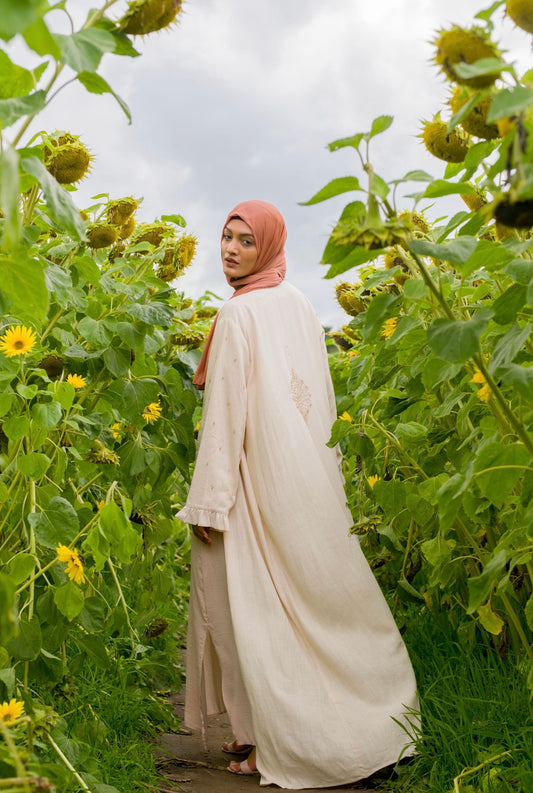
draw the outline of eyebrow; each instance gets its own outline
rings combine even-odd
[[[232,230],[227,226],[225,226],[224,230],[241,238],[245,237],[249,237],[253,239],[255,239],[253,234],[249,233],[239,233],[235,232]]]

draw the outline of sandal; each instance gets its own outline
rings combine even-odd
[[[234,761],[227,767],[228,772],[238,775],[244,775],[259,776],[260,772],[256,769],[251,769],[249,765],[247,759],[240,762]]]
[[[248,756],[253,748],[253,745],[245,744],[241,745],[234,739],[231,743],[226,742],[222,743],[222,751],[226,753],[231,754],[242,756]],[[242,748],[237,749],[236,746],[240,746]]]

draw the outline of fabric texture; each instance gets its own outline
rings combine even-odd
[[[232,298],[257,289],[272,287],[282,282],[286,273],[286,263],[284,249],[287,234],[283,218],[275,206],[259,199],[240,203],[231,211],[225,221],[222,234],[227,225],[232,218],[240,218],[250,227],[253,233],[258,251],[258,258],[252,273],[239,279],[226,277],[227,283],[235,289]],[[211,346],[217,322],[216,316],[208,336],[193,382],[200,390],[204,389]]]
[[[253,290],[227,302],[220,311],[209,360],[197,459],[187,503],[177,516],[188,523],[213,527],[214,543],[208,547],[195,538],[186,684],[186,724],[201,729],[208,714],[227,710],[237,741],[256,744],[261,783],[294,789],[334,786],[358,780],[414,751],[404,726],[417,718],[409,713],[418,707],[414,675],[407,651],[384,597],[359,546],[358,538],[349,534],[352,519],[347,509],[338,450],[326,446],[337,413],[321,325],[307,299],[285,280],[277,286]]]

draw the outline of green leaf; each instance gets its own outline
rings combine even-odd
[[[181,215],[171,214],[169,215],[161,215],[161,221],[166,222],[170,222],[175,224],[183,228],[186,226],[186,221]]]
[[[85,599],[84,606],[80,616],[80,623],[87,632],[92,633],[98,633],[103,632],[105,626],[105,622],[107,611],[107,607],[105,603],[100,597],[95,596],[91,596]]]
[[[14,416],[7,419],[2,426],[2,430],[9,439],[16,442],[28,434],[30,426],[29,418],[25,416]]]
[[[493,374],[502,366],[512,362],[518,353],[523,347],[530,335],[533,328],[532,325],[527,325],[522,329],[516,322],[498,341],[492,354],[489,365],[489,371]]]
[[[131,365],[131,349],[111,347],[104,352],[103,358],[106,368],[116,377],[122,377],[126,375]]]
[[[51,55],[55,60],[59,60],[61,53],[59,48],[54,38],[43,19],[41,18],[24,30],[23,37],[27,45],[40,56]]]
[[[349,254],[336,263],[331,265],[325,276],[326,279],[330,279],[364,263],[375,259],[384,253],[384,249],[374,250],[369,250],[361,246],[353,246]],[[330,262],[323,261],[322,263],[326,264]]]
[[[512,66],[497,58],[490,57],[480,59],[473,63],[460,62],[454,63],[453,67],[459,77],[469,80],[476,77],[486,75],[499,74],[503,71],[512,71]]]
[[[5,416],[9,411],[13,403],[14,395],[10,393],[0,393],[0,417]]]
[[[49,466],[51,461],[49,457],[44,454],[36,452],[30,452],[26,454],[20,454],[17,458],[17,468],[22,474],[33,480],[38,480],[42,478]]]
[[[16,606],[15,589],[15,585],[8,575],[0,572],[0,634],[3,644],[18,632],[18,610]]]
[[[510,262],[514,254],[502,245],[493,242],[489,240],[479,240],[478,244],[472,254],[468,257],[466,261],[457,265],[459,270],[464,276],[468,276],[477,270],[482,268],[489,271],[499,270]]]
[[[533,368],[528,368],[512,363],[498,368],[498,377],[502,378],[504,386],[510,386],[515,389],[518,394],[528,402],[533,404]]]
[[[52,220],[62,227],[76,239],[81,241],[84,237],[84,223],[78,209],[73,202],[69,194],[55,179],[47,170],[41,161],[35,157],[23,157],[22,162],[23,168],[37,179],[41,186]]]
[[[428,343],[436,356],[452,363],[466,361],[478,352],[480,348],[479,339],[487,327],[491,312],[487,310],[481,310],[471,320],[463,321],[450,320],[442,318],[435,319],[427,329]]]
[[[481,625],[490,633],[493,635],[499,635],[504,627],[504,622],[493,610],[489,600],[488,603],[479,607],[477,611]]]
[[[121,562],[128,563],[137,549],[140,541],[140,537],[117,504],[112,502],[103,506],[99,513],[99,521],[102,532],[109,544],[111,549],[112,555],[116,556]]]
[[[41,512],[30,513],[28,519],[34,530],[37,543],[45,547],[55,549],[60,544],[69,545],[75,538],[79,531],[79,519],[72,505],[64,498],[57,496],[51,499],[47,508]]]
[[[80,30],[69,36],[56,34],[53,37],[61,52],[61,61],[69,66],[76,72],[93,72],[97,70],[104,53],[114,51],[116,46],[115,38],[107,31],[93,27]]]
[[[49,386],[49,388],[53,394],[54,400],[59,403],[64,412],[68,412],[72,406],[75,396],[75,390],[71,383],[65,382],[55,382]]]
[[[533,104],[533,90],[522,85],[518,85],[511,89],[503,89],[497,92],[492,101],[487,117],[487,123],[493,122],[501,118],[518,114],[527,109]]]
[[[137,319],[149,325],[158,325],[164,327],[168,327],[172,325],[174,318],[174,311],[172,307],[164,303],[158,302],[147,303],[149,304],[134,303],[129,306],[129,313]]]
[[[78,324],[78,330],[82,337],[88,341],[92,345],[97,348],[103,348],[108,346],[112,338],[113,332],[109,328],[106,320],[96,320],[89,316],[84,316]]]
[[[42,263],[28,257],[27,253],[24,249],[17,247],[10,252],[9,256],[0,255],[0,267],[2,275],[0,282],[0,293],[7,297],[12,313],[23,320],[27,318],[32,325],[36,320],[44,320],[48,311],[49,301],[49,295],[45,281]],[[27,285],[31,283],[31,290]]]
[[[300,205],[305,206],[312,205],[349,191],[362,189],[357,178],[352,176],[347,176],[345,177],[340,177],[332,180],[309,200],[306,202],[299,202]]]
[[[9,700],[12,698],[15,691],[16,681],[15,667],[10,667],[8,668],[0,668],[0,681],[4,684],[5,690],[5,696],[2,698]],[[9,655],[4,647],[0,647],[0,664],[9,662]],[[4,653],[6,657],[4,661]]]
[[[482,447],[475,458],[474,471],[476,475],[476,483],[485,497],[498,508],[502,507],[506,499],[513,490],[524,472],[524,466],[531,465],[531,458],[528,451],[522,444],[518,443],[503,445],[499,442],[491,442]]]
[[[95,634],[89,635],[77,634],[76,641],[80,648],[84,651],[95,661],[97,666],[104,670],[109,668],[110,664],[108,654],[103,640],[101,636]]]
[[[47,9],[48,4],[43,0],[0,0],[0,38],[9,41],[15,34],[23,31],[36,22]]]
[[[29,621],[25,613],[21,618],[18,626],[19,630],[16,636],[6,643],[6,647],[11,654],[20,660],[33,660],[39,655],[42,645],[41,626],[38,618],[35,613]]]
[[[477,245],[478,241],[476,237],[460,236],[448,243],[439,244],[433,243],[427,240],[413,240],[408,244],[409,250],[418,255],[434,257],[441,260],[449,262],[455,265],[463,264],[471,256]]]
[[[34,424],[48,432],[50,430],[58,424],[62,417],[62,411],[60,403],[56,401],[45,403],[37,403],[31,406],[31,413]]]
[[[100,75],[95,72],[83,71],[77,75],[77,78],[88,91],[95,94],[101,94],[108,93],[112,95],[118,103],[127,117],[130,123],[132,120],[131,113],[128,106],[125,101],[118,96],[105,80]]]
[[[510,287],[493,302],[492,307],[494,314],[493,318],[496,323],[503,325],[508,324],[516,319],[516,315],[522,308],[526,302],[526,286],[514,282]]]
[[[0,99],[4,99],[23,96],[28,94],[34,89],[34,82],[32,74],[30,71],[12,62],[6,52],[0,49],[0,73],[2,77],[0,84]]]
[[[373,120],[370,132],[368,135],[369,139],[387,130],[391,125],[393,121],[393,116],[384,115],[378,117]]]
[[[441,359],[430,356],[427,361],[422,372],[422,381],[426,389],[431,391],[437,386],[447,380],[452,380],[461,370],[461,364],[455,363],[451,364]]]
[[[451,558],[452,551],[456,544],[454,540],[446,540],[439,531],[436,537],[422,543],[421,548],[423,554],[432,567],[439,567],[449,562]]]
[[[481,574],[468,580],[469,597],[468,614],[474,613],[481,605],[487,601],[493,588],[497,583],[501,573],[507,562],[507,550],[500,550],[485,566]]]
[[[399,298],[393,294],[385,293],[381,293],[374,297],[367,310],[365,316],[365,320],[363,328],[363,338],[368,338],[379,331],[383,324],[390,314],[392,308]]]
[[[16,387],[17,393],[30,402],[34,398],[37,393],[39,389],[38,384],[25,385],[19,382]]]
[[[4,216],[2,242],[2,247],[7,250],[19,241],[22,231],[22,221],[19,206],[20,202],[19,193],[20,189],[19,174],[19,160],[17,151],[11,147],[6,147],[0,154],[0,207]]]
[[[45,107],[46,99],[46,92],[42,89],[27,96],[8,98],[10,99],[0,99],[0,129],[7,128],[24,116],[36,114]]]
[[[338,139],[328,144],[328,149],[332,152],[349,146],[354,148],[357,150],[361,142],[365,138],[365,133],[357,133],[357,134],[344,138]]]
[[[54,601],[58,609],[69,621],[73,621],[82,611],[84,603],[84,596],[82,591],[73,581],[69,580],[64,584],[56,589],[54,596]]]
[[[406,497],[405,484],[398,480],[384,480],[380,479],[375,484],[373,488],[373,496],[377,504],[381,506],[387,518],[396,518],[399,512],[405,507]]]
[[[462,194],[475,193],[476,191],[472,185],[466,182],[452,182],[445,180],[434,180],[426,189],[423,196],[427,198],[439,197],[441,196],[453,194]]]
[[[7,569],[12,583],[16,586],[20,584],[28,578],[34,571],[36,564],[36,559],[32,554],[25,552],[19,553],[10,560]]]

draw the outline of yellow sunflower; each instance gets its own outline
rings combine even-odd
[[[12,724],[24,714],[24,707],[23,703],[12,698],[9,702],[5,701],[0,704],[0,721],[7,725]]]
[[[22,325],[16,325],[7,329],[4,334],[0,337],[0,348],[5,355],[9,358],[18,355],[25,355],[31,351],[36,342],[36,335],[33,330]]]
[[[84,387],[86,384],[86,378],[77,374],[68,374],[67,378],[67,382],[71,384],[75,389],[79,389]]]
[[[349,422],[353,422],[353,419],[350,414],[346,411],[345,411],[338,417],[341,419]]]
[[[488,402],[492,394],[490,387],[481,371],[477,370],[469,382],[472,382],[481,385],[477,392],[477,395],[480,400],[484,402]]]
[[[157,421],[160,417],[162,409],[160,404],[158,400],[158,402],[152,403],[145,407],[142,417],[149,423]]]
[[[373,489],[376,482],[380,480],[380,477],[376,475],[372,475],[367,478],[367,481],[371,489]]]
[[[56,549],[58,560],[66,564],[66,571],[69,578],[78,584],[82,584],[85,580],[85,576],[83,570],[83,565],[81,561],[77,550],[68,548],[66,545],[59,544]]]
[[[391,318],[387,319],[383,325],[382,330],[382,338],[386,339],[390,339],[394,333],[396,329],[398,324],[398,320],[395,316]]]

